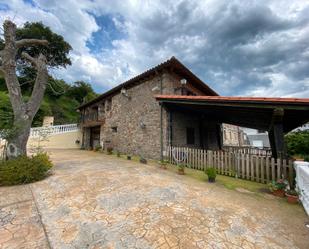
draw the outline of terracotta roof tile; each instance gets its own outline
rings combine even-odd
[[[122,88],[126,88],[126,89],[130,88],[133,84],[141,81],[145,78],[150,76],[150,75],[170,66],[177,68],[184,74],[187,75],[188,79],[191,79],[190,82],[195,84],[194,85],[202,89],[202,91],[208,94],[218,95],[218,94],[194,74],[176,58],[173,56],[168,60],[154,67],[149,69],[142,73],[134,77],[111,89],[92,100],[79,106],[77,110],[95,103],[115,93],[120,91]]]
[[[229,102],[255,102],[280,103],[292,103],[290,104],[302,103],[309,104],[309,98],[290,98],[268,97],[239,97],[217,96],[192,96],[170,95],[158,95],[157,94],[156,99],[161,100],[165,99],[166,100],[183,100],[204,101],[209,101],[220,102],[224,101]]]

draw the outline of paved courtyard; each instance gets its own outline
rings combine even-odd
[[[187,248],[309,248],[309,230],[303,225],[308,219],[301,207],[288,204],[275,198],[229,190],[217,184],[210,184],[155,167],[93,152],[72,150],[50,152],[55,165],[53,175],[43,181],[23,186],[11,187],[0,187],[0,248],[58,248],[62,249],[85,248]]]

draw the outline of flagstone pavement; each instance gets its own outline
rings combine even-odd
[[[220,185],[203,182],[165,170],[160,169],[153,165],[146,165],[95,152],[75,150],[55,150],[50,153],[55,166],[52,175],[43,181],[21,186],[0,187],[0,248],[6,249],[21,248],[57,248],[61,249],[90,248],[182,248],[186,249],[205,248],[309,248],[309,231],[304,224],[308,219],[300,205],[291,205],[275,198],[269,198],[259,195],[227,189]]]

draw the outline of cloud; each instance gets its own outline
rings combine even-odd
[[[238,0],[222,1],[213,0],[203,1],[194,0],[172,1],[139,1],[135,0],[121,1],[72,1],[53,1],[35,0],[30,3],[14,0],[4,4],[6,8],[0,8],[1,16],[16,16],[18,23],[41,20],[56,32],[62,34],[75,50],[72,54],[73,65],[69,69],[56,71],[56,75],[70,81],[81,79],[91,82],[97,90],[103,91],[167,59],[173,55],[177,57],[201,78],[222,95],[283,96],[304,97],[309,96],[309,42],[309,2],[298,0],[288,3],[283,0],[268,1],[264,0],[246,2]]]

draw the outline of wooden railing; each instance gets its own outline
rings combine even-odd
[[[293,183],[294,171],[292,160],[280,159],[281,158],[276,159],[269,156],[261,156],[236,152],[218,151],[214,151],[181,147],[168,147],[167,160],[173,164],[178,164],[180,163],[185,165],[189,168],[205,171],[208,167],[212,167],[216,168],[218,174],[237,177],[243,179],[263,183],[267,183],[271,181],[283,178],[288,180],[292,186]]]
[[[98,112],[90,112],[92,113],[84,114],[82,115],[81,118],[82,123],[93,122],[99,121],[99,120],[103,118],[101,117],[99,117]]]
[[[30,137],[35,137],[42,136],[42,134],[49,134],[47,135],[58,134],[63,133],[76,131],[79,129],[77,124],[66,124],[64,125],[60,125],[41,127],[37,127],[31,128],[30,135]]]

